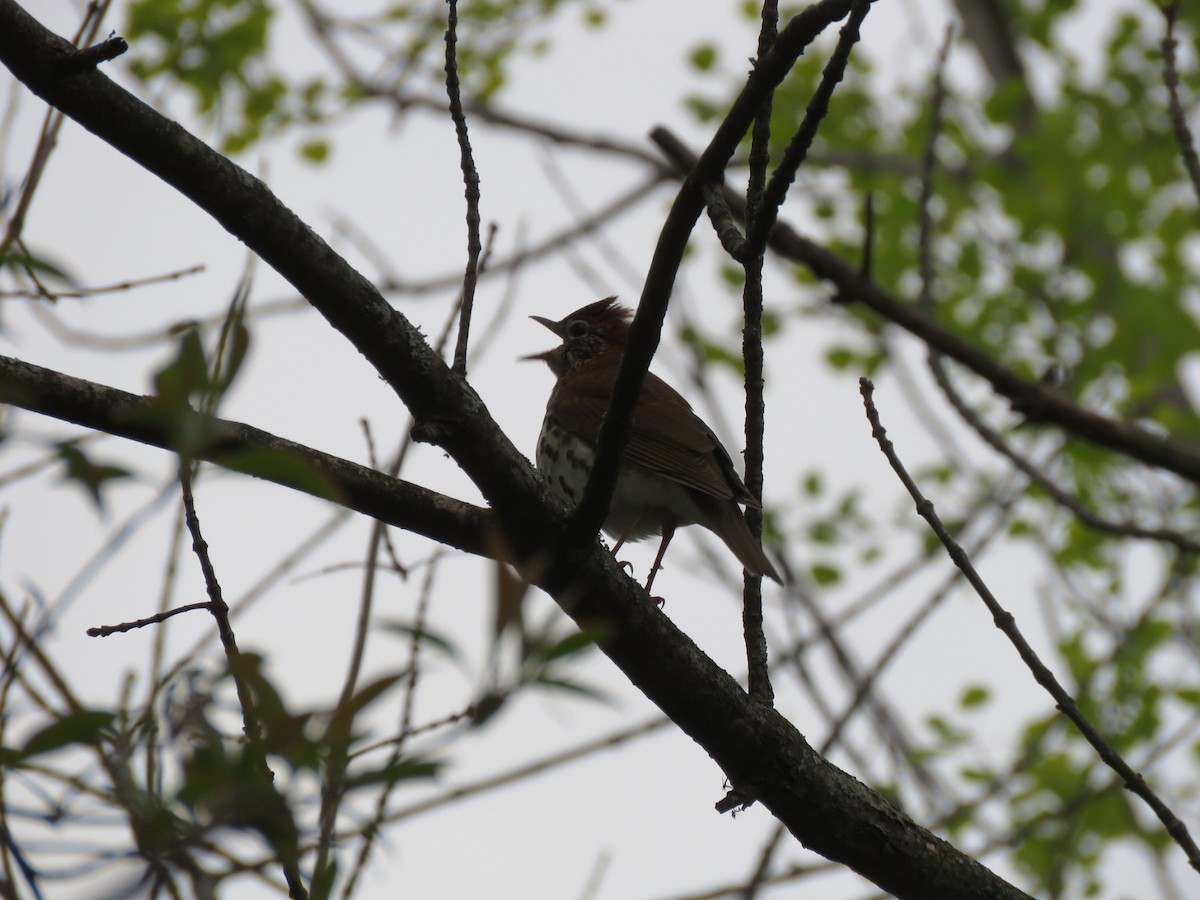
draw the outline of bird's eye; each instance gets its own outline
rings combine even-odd
[[[567,335],[572,338],[580,338],[588,334],[589,330],[589,326],[585,321],[579,320],[575,320],[568,325],[567,331]]]

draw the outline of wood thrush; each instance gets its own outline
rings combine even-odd
[[[760,506],[738,475],[726,450],[680,394],[649,372],[643,382],[603,530],[617,541],[614,552],[625,542],[661,533],[662,541],[645,588],[649,591],[676,526],[699,524],[718,535],[750,573],[767,576],[782,584],[782,579],[751,532],[739,505]],[[559,347],[525,358],[545,361],[558,380],[549,398],[537,448],[537,466],[552,488],[572,505],[581,501],[592,463],[600,424],[611,398],[633,313],[611,297],[589,304],[559,321],[531,316],[563,340]]]

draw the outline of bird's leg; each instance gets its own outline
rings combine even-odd
[[[614,557],[627,540],[629,535],[633,532],[644,514],[645,510],[643,510],[635,517],[618,539],[611,551]]]
[[[658,552],[649,574],[645,587],[646,592],[649,593],[657,573],[662,568],[661,564],[667,548],[673,536],[676,527],[674,521],[668,518],[664,521],[662,531],[662,538]]]

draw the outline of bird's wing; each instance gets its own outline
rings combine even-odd
[[[737,473],[729,456],[712,431],[691,409],[689,405],[673,388],[649,372],[643,384],[624,459],[707,495],[756,506],[756,502]],[[595,446],[601,421],[610,401],[612,385],[594,377],[573,379],[569,373],[561,379],[554,415],[560,426],[578,435],[588,443]]]

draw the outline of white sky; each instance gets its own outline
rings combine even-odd
[[[528,783],[416,818],[388,832],[360,897],[580,897],[598,859],[605,859],[599,898],[660,898],[748,877],[774,821],[759,807],[731,820],[711,811],[723,792],[720,772],[687,737],[669,729]],[[55,312],[73,327],[112,335],[144,331],[223,310],[244,260],[240,245],[179,196],[90,135],[68,122],[25,231],[30,244],[63,260],[83,284],[106,284],[204,263],[204,274],[176,283],[61,305]],[[398,126],[379,108],[357,114],[336,129],[332,163],[318,169],[296,161],[291,141],[240,160],[333,245],[332,215],[350,217],[410,280],[456,272],[465,258],[462,190],[451,123],[419,111]],[[549,57],[514,64],[505,107],[635,142],[665,123],[699,146],[704,136],[677,101],[695,85],[684,62],[687,48],[716,36],[733,71],[754,52],[754,31],[723,3],[612,3],[609,26],[591,32],[564,14]],[[377,447],[392,448],[407,427],[399,402],[344,340],[311,312],[265,319],[255,329],[251,364],[222,414],[354,460],[367,460],[358,419],[368,416]],[[832,378],[818,362],[837,326],[809,318],[768,351],[768,497],[791,499],[802,473],[820,468],[837,492],[859,484],[885,544],[894,535],[898,561],[910,545],[897,521],[912,514],[870,436],[853,377]],[[240,645],[268,655],[271,674],[299,706],[336,698],[353,627],[368,521],[357,518],[341,535],[235,623]],[[884,691],[916,724],[928,713],[951,710],[966,682],[989,683],[996,697],[975,722],[983,743],[969,750],[996,762],[1011,747],[1013,723],[1051,708],[975,599],[958,593],[887,675]],[[100,459],[137,460],[150,476],[110,495],[111,511],[102,522],[79,490],[46,491],[54,476],[0,491],[8,516],[0,536],[0,585],[57,599],[96,549],[97,537],[152,497],[170,470],[165,454],[106,439],[95,447]],[[109,703],[129,670],[142,677],[154,636],[149,630],[98,641],[84,637],[84,628],[145,616],[158,608],[174,495],[68,606],[51,638],[83,697]],[[581,251],[600,284],[589,283],[561,256],[520,274],[515,307],[471,380],[515,443],[531,455],[552,377],[542,366],[515,363],[518,356],[546,348],[547,334],[525,316],[559,316],[607,292],[635,302],[638,290],[592,245]],[[607,707],[528,691],[500,721],[455,746],[441,787],[463,783],[644,720],[656,711],[597,653],[579,674],[615,698]],[[273,486],[208,470],[199,485],[198,510],[225,591],[235,600],[333,510]],[[526,141],[472,126],[485,221],[499,224],[498,256],[556,230],[571,220],[543,171],[544,150]],[[695,544],[680,538],[658,583],[670,617],[716,660],[735,674],[743,669],[738,605],[697,566]],[[55,341],[21,303],[5,302],[0,352],[127,390],[146,393],[150,371],[166,358],[162,347],[120,357]],[[944,3],[879,2],[868,18],[863,45],[896,79],[922,79],[944,24]],[[492,573],[488,563],[466,558],[444,568],[432,612],[434,625],[463,643],[478,674],[491,617]],[[1012,549],[978,562],[1039,649],[1046,649],[1030,558]],[[950,569],[948,560],[847,634],[865,667]],[[574,151],[555,156],[590,209],[639,180],[639,173]],[[605,232],[634,271],[644,273],[670,194],[668,189]],[[716,334],[735,316],[706,261],[687,268],[676,296]],[[937,450],[887,378],[876,396],[898,450],[913,469]],[[434,719],[461,705],[477,685],[444,664],[427,677],[416,720]],[[473,501],[478,495],[439,450],[417,447],[404,476]],[[4,176],[18,178],[30,154],[43,107],[23,96]],[[421,577],[404,582],[382,577],[376,616],[408,619],[416,601]],[[453,291],[397,303],[429,335],[440,331]],[[776,269],[768,281],[768,303],[787,309],[817,305]],[[78,21],[77,4],[42,0],[31,8],[49,27],[70,34]],[[827,611],[835,611],[885,574],[880,566],[821,596]],[[804,732],[817,721],[808,700],[785,678],[779,703]],[[205,617],[174,619],[167,644],[177,653],[210,631]],[[404,644],[379,637],[369,659],[374,673],[402,666]],[[481,284],[475,334],[480,335],[507,284],[501,278]],[[839,876],[806,891],[830,899],[863,896],[863,882]],[[203,586],[190,556],[181,563],[179,603],[200,599]],[[279,277],[259,265],[255,301],[291,296]],[[666,342],[655,367],[682,389],[682,353]],[[810,663],[839,707],[847,694],[819,653]],[[723,421],[740,420],[736,385],[720,383]],[[428,555],[427,543],[399,536],[396,545],[408,563]],[[774,646],[785,643],[778,594],[768,589]],[[26,430],[58,437],[66,427],[22,416]],[[652,541],[628,553],[641,576],[653,557]],[[820,862],[790,843],[778,861]],[[280,50],[310,52],[290,26]],[[933,495],[941,511],[953,516],[955,498]],[[540,596],[532,601],[535,621],[552,609]],[[94,883],[58,895],[95,897]],[[735,458],[741,442],[724,432]],[[964,436],[969,453],[985,453]]]

